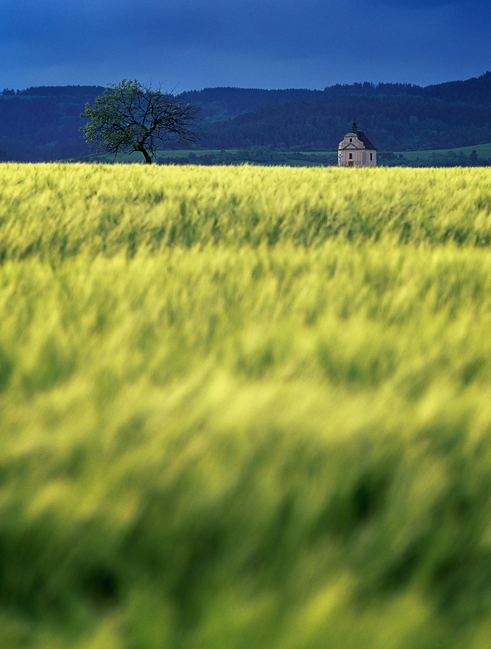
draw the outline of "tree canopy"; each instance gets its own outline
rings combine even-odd
[[[118,84],[110,84],[101,96],[96,97],[93,107],[86,103],[84,112],[81,116],[91,120],[81,129],[87,142],[94,145],[97,151],[105,151],[113,155],[125,154],[135,151],[143,154],[146,163],[151,164],[158,144],[170,139],[185,144],[196,142],[200,136],[198,124],[199,107],[189,103],[183,103],[174,94],[162,92],[160,85],[156,90],[149,86],[144,86],[136,80],[123,80]]]

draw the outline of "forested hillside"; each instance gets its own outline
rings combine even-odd
[[[483,107],[491,107],[491,71],[478,77],[467,80],[444,83],[425,87],[404,83],[386,83],[374,84],[369,82],[346,85],[338,84],[326,87],[323,91],[302,89],[270,90],[231,88],[209,88],[199,91],[187,92],[182,95],[186,100],[197,104],[202,107],[205,118],[210,121],[221,121],[246,112],[253,112],[263,107],[301,101],[315,101],[329,98],[344,97],[398,97],[405,96],[440,99],[441,101]]]
[[[359,125],[370,134],[370,138],[378,149],[395,151],[451,148],[483,143],[491,141],[491,107],[483,108],[418,97],[370,97],[346,96],[312,101],[297,101],[265,108],[238,116],[231,120],[210,124],[204,144],[208,148],[224,149],[238,147],[243,148],[253,145],[283,147],[299,147],[303,150],[335,150],[355,116]]]
[[[46,161],[76,157],[87,153],[87,147],[79,130],[82,123],[80,116],[86,101],[93,103],[94,99],[103,92],[105,88],[94,86],[66,86],[62,87],[47,87],[29,88],[23,91],[5,89],[0,97],[0,161]]]
[[[452,148],[491,142],[491,71],[477,78],[424,87],[402,83],[334,85],[321,90],[296,89],[272,90],[229,88],[209,88],[182,94],[182,99],[199,105],[204,123],[202,146],[207,149],[248,148],[252,146],[268,146],[309,151],[334,150],[355,117],[380,151],[393,151]],[[84,123],[80,116],[86,102],[92,103],[105,89],[97,86],[43,86],[21,90],[5,89],[0,97],[0,160],[41,161],[77,158],[91,154],[78,128]]]

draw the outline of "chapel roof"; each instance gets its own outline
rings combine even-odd
[[[376,147],[375,147],[364,133],[358,130],[357,135],[358,139],[364,144],[365,148],[366,149],[373,150],[377,150]]]

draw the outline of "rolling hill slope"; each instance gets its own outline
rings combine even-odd
[[[380,150],[396,151],[446,149],[483,144],[491,141],[491,71],[476,78],[424,87],[407,84],[382,84],[360,83],[327,87],[323,90],[294,89],[272,90],[229,88],[211,88],[182,94],[182,99],[201,106],[204,125],[203,148],[211,149],[248,148],[252,146],[272,146],[307,151],[335,150],[340,139],[349,127],[354,115]],[[80,116],[86,102],[92,103],[105,88],[94,86],[68,86],[64,87],[33,87],[20,91],[5,89],[0,97],[0,161],[45,161],[81,157],[90,153],[78,128],[84,123]]]

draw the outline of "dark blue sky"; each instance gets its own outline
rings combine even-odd
[[[270,88],[323,88],[328,85],[358,81],[410,82],[423,85],[478,76],[491,68],[491,0],[0,0],[0,88],[23,88],[40,85],[104,85],[128,78],[156,84],[162,82],[165,88],[180,91],[219,86]]]

